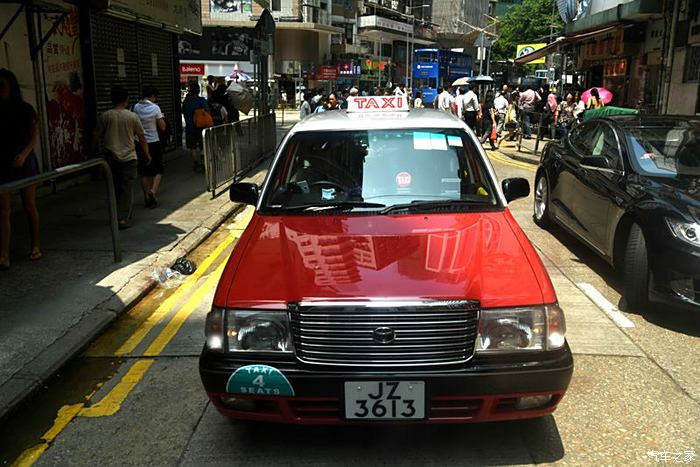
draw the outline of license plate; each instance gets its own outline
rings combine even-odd
[[[372,419],[389,420],[420,419],[425,418],[424,410],[425,404],[425,382],[391,381],[362,381],[360,382],[345,382],[345,414],[347,419]]]

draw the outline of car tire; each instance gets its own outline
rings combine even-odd
[[[551,224],[549,201],[550,194],[549,189],[549,184],[546,175],[542,172],[538,174],[535,183],[533,213],[533,220],[540,228],[548,228]]]
[[[624,297],[629,308],[636,309],[644,308],[648,304],[649,282],[649,272],[648,257],[645,238],[643,232],[638,224],[632,224],[628,237],[625,254],[624,271]]]

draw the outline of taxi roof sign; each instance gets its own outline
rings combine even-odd
[[[394,96],[352,96],[348,98],[348,103],[347,112],[367,113],[374,112],[386,112],[409,111],[408,97],[396,95]]]

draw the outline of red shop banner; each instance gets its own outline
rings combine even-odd
[[[338,70],[337,66],[330,66],[326,65],[324,66],[319,66],[316,77],[317,80],[336,80],[338,76]]]
[[[184,64],[180,63],[180,75],[194,75],[203,76],[205,73],[205,64],[192,64],[190,63]]]

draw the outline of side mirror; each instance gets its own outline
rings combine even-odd
[[[530,192],[530,188],[529,183],[526,179],[522,178],[509,178],[502,181],[502,189],[504,193],[506,200],[509,202],[516,199],[525,197],[529,196]]]
[[[231,186],[229,191],[230,201],[253,205],[257,203],[259,197],[258,186],[251,183],[236,183]]]
[[[605,169],[609,170],[612,169],[609,161],[606,157],[602,156],[586,156],[581,158],[580,162],[581,167],[592,169]]]

